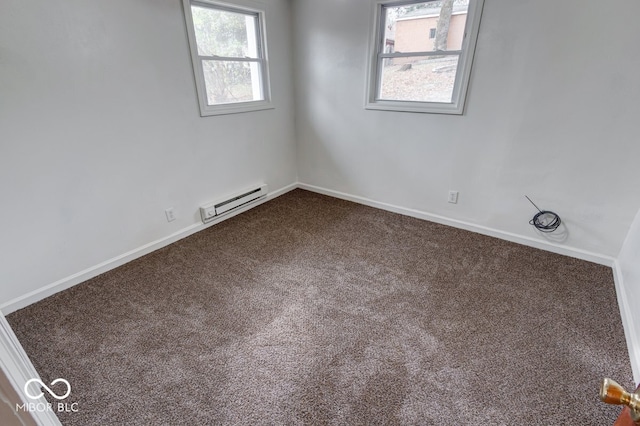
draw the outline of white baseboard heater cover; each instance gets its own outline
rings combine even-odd
[[[206,204],[200,207],[200,212],[202,220],[205,223],[210,222],[223,215],[250,203],[254,202],[259,199],[266,197],[267,193],[267,185],[265,184],[259,186],[253,187],[229,196],[222,200]]]

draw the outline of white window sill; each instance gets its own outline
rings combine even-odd
[[[243,113],[262,110],[275,109],[272,103],[268,101],[256,101],[254,102],[248,102],[229,104],[213,105],[215,106],[205,105],[201,105],[200,109],[202,117],[208,116],[223,115],[239,113]]]
[[[374,102],[367,102],[365,105],[365,109],[403,112],[422,113],[442,114],[463,115],[463,107],[450,103],[432,103],[422,102],[400,101],[378,101]]]

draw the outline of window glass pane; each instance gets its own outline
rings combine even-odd
[[[257,45],[257,16],[191,5],[198,54],[202,56],[245,57],[258,58]]]
[[[392,7],[388,6],[383,9],[385,13],[385,29],[383,53],[401,52],[405,53],[444,50],[461,50],[469,5],[469,0],[442,0]]]
[[[207,95],[208,105],[264,100],[263,92],[261,84],[261,73],[259,63],[254,62],[205,60],[202,63]]]
[[[381,78],[379,100],[388,100],[451,103],[458,62],[458,55],[440,57],[432,57],[420,59],[415,57],[397,58],[387,58],[382,60],[383,64],[381,72]]]

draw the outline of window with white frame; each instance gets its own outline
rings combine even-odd
[[[264,11],[248,7],[216,2],[189,0],[183,0],[189,41],[200,108],[202,116],[235,113],[271,108],[264,29]]]
[[[462,115],[484,0],[396,0],[377,2],[372,37],[366,108],[399,111],[454,114]]]

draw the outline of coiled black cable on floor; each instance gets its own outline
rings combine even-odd
[[[525,196],[538,211],[534,216],[529,222],[532,225],[537,229],[542,232],[549,233],[555,231],[559,227],[561,223],[561,219],[558,214],[551,211],[541,210],[529,197],[525,195]]]

